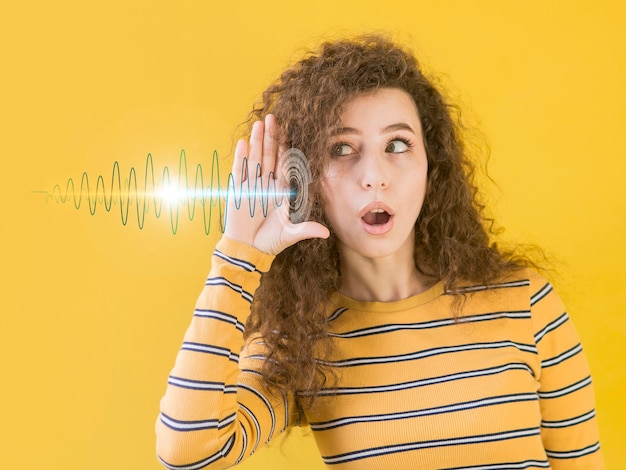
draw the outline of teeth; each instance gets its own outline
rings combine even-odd
[[[374,213],[381,213],[386,212],[382,209],[378,208],[379,209],[373,209],[369,212]]]

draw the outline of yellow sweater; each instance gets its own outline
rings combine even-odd
[[[461,317],[455,322],[451,317],[451,296],[438,284],[421,294],[395,303],[358,302],[337,294],[331,300],[330,323],[335,345],[335,357],[330,358],[339,378],[335,389],[324,389],[314,408],[305,410],[305,420],[312,428],[323,460],[330,469],[454,469],[459,468],[492,469],[603,469],[589,368],[573,326],[552,286],[531,270],[488,286],[469,286]],[[294,402],[265,392],[258,372],[262,359],[258,344],[244,345],[243,330],[261,274],[269,268],[273,258],[241,244],[223,238],[216,247],[211,270],[170,377],[157,422],[157,450],[161,463],[171,469],[225,468],[242,460],[290,426],[300,424],[301,416]]]

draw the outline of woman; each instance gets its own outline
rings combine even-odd
[[[286,147],[296,148],[306,155],[313,179],[309,187],[310,221],[291,224],[287,203],[264,211],[244,197],[239,208],[230,200],[224,236],[215,249],[212,268],[170,377],[157,424],[159,460],[169,468],[224,468],[239,462],[292,425],[310,424],[325,464],[337,468],[602,468],[589,369],[574,328],[551,285],[528,267],[529,261],[496,248],[471,181],[472,169],[448,104],[421,71],[414,57],[383,37],[370,36],[327,43],[289,69],[264,92],[261,103],[252,110],[249,143],[242,139],[236,147],[233,171],[239,185],[272,185]]]

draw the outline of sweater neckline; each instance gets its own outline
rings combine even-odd
[[[349,297],[338,292],[333,295],[331,302],[337,306],[360,311],[365,311],[377,313],[388,313],[402,311],[418,307],[427,303],[435,299],[444,293],[443,281],[439,281],[428,289],[416,295],[400,300],[387,302],[371,301],[360,301]]]

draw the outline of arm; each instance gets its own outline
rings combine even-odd
[[[168,468],[223,468],[237,463],[285,429],[297,416],[297,409],[284,398],[270,395],[262,386],[261,377],[252,369],[259,361],[247,360],[246,373],[240,370],[240,352],[244,344],[243,335],[244,325],[249,314],[252,297],[260,281],[261,274],[268,269],[273,258],[243,244],[224,238],[218,244],[214,253],[212,269],[197,303],[191,324],[188,329],[174,367],[168,379],[167,391],[161,402],[161,412],[157,421],[157,453],[162,464]]]
[[[539,380],[540,384],[538,392],[542,417],[541,430],[542,438],[552,469],[600,469],[604,467],[599,441],[597,421],[595,413],[595,403],[589,367],[574,326],[552,285],[536,274],[531,279],[531,310],[537,348],[541,365]]]
[[[224,237],[217,245],[210,274],[196,307],[193,318],[170,376],[157,423],[157,452],[160,460],[166,467],[179,470],[186,469],[223,468],[236,464],[291,424],[299,414],[285,397],[270,394],[265,390],[259,371],[260,361],[251,356],[264,354],[262,342],[248,341],[244,348],[243,332],[254,294],[262,274],[270,268],[273,257],[287,247],[303,239],[329,236],[329,230],[313,221],[295,225],[290,222],[287,202],[278,207],[271,204],[263,211],[259,205],[260,195],[246,193],[243,188],[269,188],[270,178],[275,176],[278,146],[273,137],[275,123],[272,115],[267,115],[265,123],[258,121],[253,126],[249,145],[243,140],[239,141],[235,151],[232,176],[234,188],[243,189],[228,198]]]

